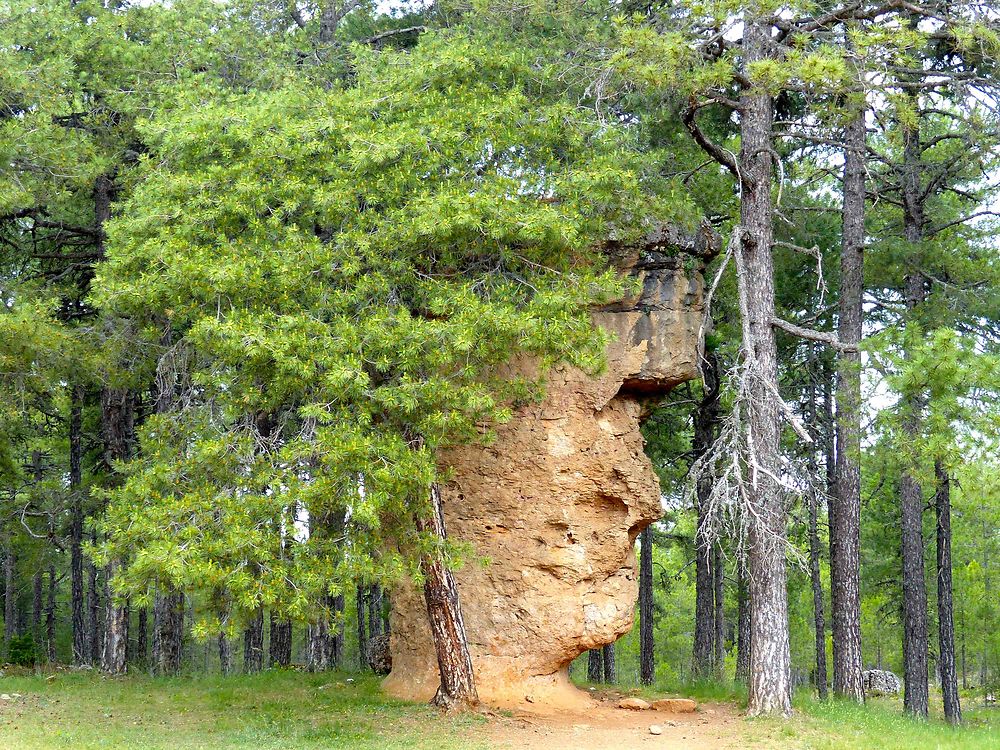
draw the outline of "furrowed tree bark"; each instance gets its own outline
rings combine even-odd
[[[613,643],[603,645],[602,652],[603,669],[604,677],[604,682],[611,684],[615,684],[617,680],[616,657],[615,644]]]
[[[810,492],[809,497],[809,516],[810,577],[812,585],[814,612],[815,654],[815,682],[820,699],[827,698],[827,671],[825,641],[825,624],[823,594],[820,566],[820,547],[818,533],[818,499],[815,492]]]
[[[598,683],[603,682],[603,657],[601,648],[588,650],[588,681]]]
[[[833,655],[833,690],[836,695],[860,702],[864,701],[862,669],[860,591],[860,548],[861,358],[857,346],[862,338],[863,304],[863,256],[865,241],[865,172],[866,130],[864,110],[860,110],[846,126],[842,216],[841,279],[838,307],[838,337],[842,343],[855,346],[853,351],[838,350],[838,382],[836,392],[836,488],[829,503],[831,604]]]
[[[97,568],[92,562],[88,562],[87,568],[88,574],[88,660],[90,664],[99,666],[101,662],[101,648],[102,642],[99,617],[100,599]],[[96,532],[91,532],[91,543],[96,545]]]
[[[740,244],[737,251],[739,292],[745,302],[744,355],[750,359],[748,426],[758,469],[752,469],[747,493],[754,512],[749,523],[747,563],[752,616],[748,711],[749,715],[791,713],[790,653],[785,561],[786,515],[783,493],[774,478],[781,473],[779,457],[782,416],[776,401],[778,388],[777,353],[773,324],[775,317],[773,250],[773,209],[771,192],[773,172],[773,98],[763,90],[753,86],[742,93],[740,125],[741,144],[740,159],[742,179]],[[778,57],[771,38],[771,19],[756,7],[747,13],[743,41],[744,67]]]
[[[290,620],[280,620],[275,613],[271,611],[269,626],[269,662],[272,667],[287,667],[291,664],[292,650],[292,624]]]
[[[639,587],[639,599],[640,683],[647,685],[652,684],[655,678],[654,625],[653,559],[652,550],[652,528],[647,526],[640,534]]]
[[[179,673],[182,659],[183,626],[184,618],[184,594],[174,591],[169,591],[164,593],[158,593],[154,601],[153,621],[152,666],[155,675],[175,675]]]
[[[441,683],[431,704],[451,709],[473,707],[479,703],[472,663],[462,614],[458,587],[440,552],[430,552],[421,556],[420,565],[424,580],[424,597],[439,668]],[[417,531],[430,534],[442,542],[447,538],[439,485],[433,483],[430,488],[431,511],[429,517],[416,518]]]
[[[243,668],[244,674],[254,674],[260,672],[263,667],[263,627],[264,621],[263,610],[257,609],[244,631],[244,639]]]
[[[377,583],[371,585],[368,590],[368,626],[370,639],[382,634],[382,597],[383,595],[381,587]]]
[[[902,573],[903,605],[904,707],[908,713],[925,718],[928,713],[928,648],[927,599],[924,568],[922,514],[924,502],[922,489],[916,477],[916,469],[904,467],[900,481]],[[919,129],[914,126],[903,124],[904,159],[902,187],[904,226],[904,237],[912,248],[919,249],[923,240],[924,210],[921,182],[921,150]],[[921,431],[923,400],[921,393],[908,393],[904,398],[903,432],[910,446],[918,444]],[[917,268],[911,268],[906,275],[904,294],[908,316],[907,326],[915,325],[918,312],[925,298],[924,279]]]
[[[950,476],[942,463],[938,460],[935,465],[936,482],[937,572],[937,589],[939,632],[939,662],[945,719],[952,724],[960,724],[962,719],[956,672],[951,547],[951,507]]]
[[[148,635],[149,631],[148,622],[148,609],[144,607],[139,609],[137,616],[137,633],[135,653],[134,657],[137,664],[144,668],[149,667],[149,652]]]
[[[715,641],[716,637],[714,600],[715,592],[712,568],[712,544],[705,531],[708,527],[707,508],[712,489],[712,478],[704,473],[697,479],[696,494],[698,504],[695,549],[696,586],[695,617],[693,656],[693,674],[697,679],[712,676],[715,668]],[[694,413],[692,449],[696,461],[709,451],[714,443],[720,411],[720,399],[718,364],[716,354],[712,351],[706,351],[702,361],[702,397]]]
[[[72,655],[74,664],[86,664],[89,648],[86,626],[84,580],[84,568],[82,548],[84,520],[82,476],[82,413],[83,389],[79,386],[73,386],[70,394],[69,449],[70,515],[70,552]]]
[[[229,676],[232,672],[232,648],[230,639],[225,632],[220,632],[218,636],[218,650],[220,665],[220,671],[223,676]]]

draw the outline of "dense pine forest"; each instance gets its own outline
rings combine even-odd
[[[658,691],[717,700],[751,716],[788,717],[800,710],[863,712],[866,697],[918,726],[967,725],[947,740],[989,725],[1000,684],[1000,13],[988,0],[569,2],[298,0],[0,0],[0,528],[4,695],[59,679],[121,678],[95,690],[122,691],[130,678],[231,679],[294,695],[299,686],[357,685],[379,706],[374,677],[390,670],[394,592],[417,586],[441,676],[433,704],[458,711],[480,704],[456,571],[491,563],[446,529],[442,493],[454,475],[441,457],[473,445],[489,451],[499,429],[545,398],[552,373],[570,368],[600,377],[614,336],[595,323],[594,312],[636,295],[638,282],[615,262],[616,247],[651,247],[649,236],[709,237],[697,253],[657,243],[693,285],[686,302],[696,323],[698,377],[642,401],[645,450],[659,479],[663,518],[635,532],[635,627],[616,642],[584,650],[569,667],[572,681],[596,694]],[[871,671],[898,675],[899,698],[872,698]],[[896,747],[953,747],[910,735]],[[327,747],[306,739],[274,747]],[[248,676],[284,668],[292,677]]]

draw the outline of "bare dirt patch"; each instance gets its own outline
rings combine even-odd
[[[701,704],[695,713],[667,713],[650,710],[638,711],[617,708],[620,694],[595,695],[595,704],[587,710],[547,709],[543,704],[529,710],[519,710],[511,716],[496,716],[481,731],[491,747],[497,750],[632,750],[638,748],[669,748],[673,750],[709,750],[742,747],[746,746],[746,726],[738,708],[727,704]],[[655,725],[661,729],[661,734],[653,735],[649,728]]]

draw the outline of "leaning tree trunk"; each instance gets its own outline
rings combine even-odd
[[[863,703],[860,594],[861,392],[861,359],[859,351],[842,349],[838,355],[838,369],[836,433],[836,487],[829,504],[831,603],[833,654],[833,691],[837,695]],[[841,276],[838,315],[838,338],[845,345],[857,346],[862,339],[863,253],[865,241],[865,189],[866,127],[862,109],[848,124],[845,131],[845,161],[843,185]]]
[[[601,648],[588,650],[588,679],[590,682],[599,683],[603,681],[603,657]]]
[[[750,513],[747,561],[752,612],[748,711],[749,715],[791,713],[790,651],[786,581],[786,513],[784,495],[775,478],[781,474],[780,457],[781,418],[778,402],[777,352],[773,324],[775,317],[773,250],[773,209],[771,192],[773,171],[773,99],[766,91],[753,85],[741,96],[741,234],[735,255],[743,320],[743,350],[748,362],[747,427],[757,468],[748,468],[751,475],[747,490]],[[749,14],[745,23],[743,50],[746,67],[775,59],[770,20],[765,16]]]
[[[924,503],[922,489],[916,477],[917,470],[916,466],[904,468],[900,482],[902,575],[903,603],[904,709],[913,715],[925,717],[928,712],[928,639],[926,586],[924,574],[922,512]],[[920,177],[921,163],[920,132],[915,126],[902,127],[904,146],[903,192],[904,236],[911,247],[917,248],[923,239],[924,217],[924,200]],[[910,447],[918,444],[921,431],[922,393],[912,392],[905,395],[903,433]],[[906,276],[904,293],[910,324],[915,321],[925,297],[924,280],[918,269],[911,269]]]
[[[604,682],[614,685],[617,681],[616,656],[615,643],[604,644],[602,651],[602,655],[604,678]]]
[[[431,552],[421,556],[420,565],[424,580],[424,595],[430,627],[438,663],[441,682],[431,704],[451,709],[475,706],[479,702],[456,581],[441,552]],[[442,543],[446,540],[446,530],[439,486],[434,482],[430,488],[431,511],[429,517],[416,519],[417,531],[428,533]]]
[[[244,664],[243,668],[244,674],[254,674],[260,672],[263,667],[263,625],[264,621],[263,610],[258,609],[249,621],[244,631]]]
[[[654,611],[652,537],[652,528],[647,526],[640,535],[639,598],[640,683],[648,685],[653,684],[655,676],[654,627],[653,617]]]
[[[81,386],[73,386],[70,393],[69,448],[70,514],[70,558],[72,650],[74,663],[83,664],[87,662],[88,642],[86,627],[84,579],[83,571],[84,567],[82,548],[84,521],[82,475],[82,412],[83,390]]]
[[[962,719],[956,672],[951,549],[951,519],[950,478],[943,464],[939,461],[934,465],[937,483],[936,502],[937,537],[937,587],[941,684],[945,717],[951,724],[960,724]]]

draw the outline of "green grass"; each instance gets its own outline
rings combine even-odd
[[[417,750],[476,750],[474,725],[484,720],[477,716],[442,717],[428,706],[402,703],[381,696],[376,678],[358,677],[348,684],[349,675],[270,672],[255,676],[156,679],[139,676],[111,679],[96,674],[60,672],[51,681],[42,676],[0,678],[0,692],[24,696],[10,701],[0,701],[0,748],[7,750],[57,750],[61,748],[115,750],[244,750],[302,750],[348,748],[352,750],[405,748]]]
[[[972,708],[965,709],[965,725],[959,728],[950,727],[936,713],[926,722],[903,716],[900,699],[871,699],[864,707],[840,700],[821,701],[811,696],[799,695],[795,702],[795,716],[784,722],[772,719],[748,721],[749,733],[763,747],[776,747],[806,750],[853,750],[857,748],[868,750],[995,750],[1000,747],[1000,713],[994,709]]]

